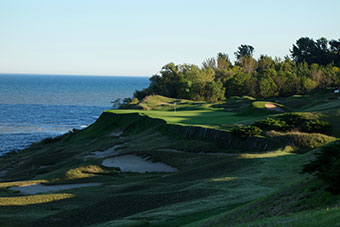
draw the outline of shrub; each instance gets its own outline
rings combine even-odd
[[[305,165],[302,172],[307,173],[315,173],[317,177],[321,180],[328,186],[328,190],[335,194],[340,194],[340,141],[338,141],[322,148],[320,153],[316,154],[316,159]]]
[[[280,120],[285,121],[288,125],[292,125],[296,127],[299,125],[300,125],[305,122],[305,121],[309,119],[304,115],[295,113],[285,113],[287,114],[283,114],[280,118]]]
[[[232,129],[231,133],[233,134],[231,135],[241,136],[239,137],[244,137],[257,136],[261,134],[262,132],[262,131],[259,127],[255,126],[249,126],[247,127],[239,127]]]
[[[289,125],[284,121],[277,119],[269,118],[265,118],[267,119],[260,120],[255,122],[255,123],[252,125],[260,128],[263,130],[273,130],[282,131],[286,131],[292,128],[290,125]]]
[[[325,133],[329,130],[331,126],[330,123],[324,121],[320,121],[316,119],[317,120],[309,120],[305,121],[303,127],[302,125],[302,130],[308,132],[316,132]]]

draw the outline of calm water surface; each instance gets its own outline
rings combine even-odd
[[[84,76],[18,75],[14,75],[0,74],[0,155],[14,149],[22,149],[46,137],[55,136],[65,133],[74,128],[84,128],[95,121],[104,110],[111,108],[111,101],[120,98],[131,97],[134,91],[147,87],[149,85],[149,81],[147,77],[122,77]]]

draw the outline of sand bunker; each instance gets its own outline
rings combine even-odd
[[[158,151],[170,152],[175,153],[188,153],[186,152],[174,149],[168,148],[161,148],[163,149],[158,149]]]
[[[2,181],[2,177],[3,179],[6,175],[8,171],[7,170],[3,170],[1,171],[0,172],[0,181]]]
[[[272,103],[265,103],[265,107],[270,110],[273,110],[279,112],[284,112],[284,110],[280,107],[279,107],[276,105]]]
[[[54,185],[45,185],[40,183],[38,184],[31,185],[27,186],[17,187],[13,187],[9,188],[10,190],[19,191],[23,194],[27,194],[31,195],[32,194],[45,193],[55,191],[65,190],[74,188],[87,187],[99,186],[103,184],[101,183],[88,183],[74,184]]]
[[[121,146],[125,144],[119,144],[121,145],[116,145],[104,151],[99,151],[91,152],[91,154],[89,155],[87,155],[83,158],[103,158],[108,157],[119,154],[120,151],[116,149],[123,147]]]
[[[116,131],[111,133],[110,132],[109,136],[116,137],[120,137],[123,133],[123,131]]]
[[[124,155],[122,156],[106,159],[102,162],[102,165],[108,167],[118,167],[120,168],[122,172],[136,172],[140,173],[153,172],[174,172],[179,171],[175,168],[160,162],[152,162],[144,158],[134,155]]]

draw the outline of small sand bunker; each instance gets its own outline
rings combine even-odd
[[[121,148],[123,144],[119,144],[121,145],[116,145],[104,151],[99,151],[91,152],[91,154],[89,155],[87,155],[83,158],[103,158],[119,154],[120,151],[116,149]]]
[[[161,148],[163,149],[158,149],[158,151],[170,152],[175,153],[186,153],[186,152],[174,149],[168,148]]]
[[[279,107],[276,105],[272,103],[265,103],[265,106],[267,109],[279,112],[284,112],[284,110],[280,107]]]
[[[175,172],[179,170],[175,168],[160,162],[152,162],[148,160],[145,158],[140,157],[136,155],[124,155],[122,156],[106,159],[102,162],[102,165],[108,167],[118,167],[120,168],[122,172],[136,172],[140,173],[153,172]]]
[[[120,137],[123,133],[123,131],[116,131],[111,133],[110,132],[109,136],[116,137]]]
[[[7,174],[8,171],[7,170],[3,170],[1,171],[0,172],[0,180],[1,182],[3,177],[4,178]]]
[[[0,171],[0,177],[5,177],[7,173],[7,170],[4,170]]]
[[[65,190],[74,188],[87,187],[99,186],[103,184],[101,183],[88,183],[74,184],[54,185],[45,185],[40,183],[32,185],[19,187],[13,187],[9,188],[10,190],[19,191],[23,194],[30,194],[28,195],[34,194],[45,193],[55,191]]]

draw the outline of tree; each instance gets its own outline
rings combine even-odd
[[[291,51],[290,50],[293,59],[294,59],[295,62],[300,63],[304,62],[305,61],[310,64],[312,63],[316,63],[315,60],[315,55],[317,47],[313,39],[311,39],[307,37],[304,37],[297,40],[296,45],[293,45],[293,47]]]
[[[217,66],[215,58],[209,58],[205,60],[202,64],[203,68],[208,68],[210,67],[214,69],[217,69]]]
[[[329,47],[329,43],[327,39],[323,37],[315,41],[313,39],[306,37],[298,39],[295,46],[294,44],[291,53],[294,60],[298,63],[306,62],[310,64],[316,63],[320,65],[326,65],[335,60],[333,59],[332,58],[331,50]]]
[[[223,83],[220,81],[212,81],[207,83],[206,82],[205,91],[205,100],[212,102],[215,102],[219,100],[223,100],[225,97],[225,88],[223,87]]]
[[[279,90],[276,84],[272,78],[273,77],[267,76],[262,76],[258,81],[258,87],[259,91],[258,92],[258,96],[263,98],[276,96],[279,94],[278,91]]]
[[[297,94],[305,94],[317,89],[323,89],[330,86],[340,86],[340,40],[333,40],[329,41],[325,38],[320,38],[315,41],[307,37],[302,37],[296,41],[291,51],[292,58],[286,56],[283,60],[277,57],[273,58],[262,54],[258,60],[253,58],[254,47],[247,45],[241,45],[235,53],[237,60],[234,65],[230,62],[229,57],[226,53],[219,52],[216,58],[208,58],[202,63],[202,67],[190,64],[177,65],[170,63],[162,67],[159,75],[155,75],[150,78],[150,85],[148,88],[135,92],[133,96],[141,100],[146,96],[152,94],[156,94],[176,98],[182,98],[194,100],[205,100],[209,101],[220,100],[227,96],[237,96],[248,95],[257,98],[261,98],[279,96],[287,96]]]
[[[230,62],[228,54],[220,52],[217,55],[217,68],[220,70],[228,70],[230,68],[231,64],[231,62]]]
[[[256,68],[257,70],[257,65],[258,65],[256,60],[251,56],[246,56],[248,55],[240,57],[239,61],[241,65],[243,68],[243,72],[247,73],[251,73],[255,72]]]
[[[337,40],[332,40],[329,42],[331,55],[331,58],[334,63],[337,67],[340,67],[340,38],[337,42]]]
[[[257,70],[260,72],[262,72],[266,70],[274,68],[275,64],[274,60],[270,57],[266,55],[261,55],[259,60],[258,61],[258,66]]]
[[[118,98],[113,101],[111,101],[113,109],[118,109],[122,103],[122,100],[119,98]]]
[[[252,57],[253,55],[254,49],[255,48],[250,45],[240,45],[242,46],[238,47],[238,51],[234,53],[236,57],[238,60],[242,57]]]
[[[240,96],[247,95],[246,85],[247,85],[249,80],[251,79],[251,75],[247,73],[238,73],[229,80],[228,81],[226,87],[226,92],[228,97],[236,96]]]

